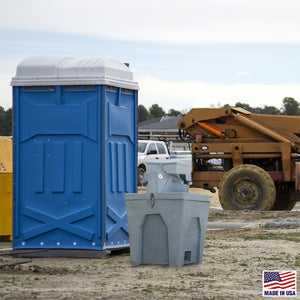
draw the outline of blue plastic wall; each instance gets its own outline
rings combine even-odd
[[[129,246],[128,229],[125,202],[125,192],[136,193],[137,91],[98,85],[88,86],[13,87],[14,109],[14,196],[13,245],[14,249],[21,248],[89,249],[100,250]]]

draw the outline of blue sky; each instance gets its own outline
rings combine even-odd
[[[114,57],[124,62],[129,62],[135,79],[140,84],[139,103],[148,107],[156,102],[166,110],[173,108],[185,111],[193,107],[219,106],[228,103],[232,105],[239,101],[248,103],[252,106],[274,105],[280,108],[283,97],[288,96],[300,101],[300,39],[297,28],[300,28],[300,4],[292,0],[281,1],[275,0],[229,1],[212,0],[208,5],[206,1],[187,0],[184,5],[179,2],[166,0],[149,2],[141,7],[142,2],[134,0],[124,1],[113,0],[108,4],[101,1],[89,0],[61,1],[14,0],[4,4],[0,13],[0,105],[6,108],[11,107],[11,94],[10,79],[14,76],[17,65],[25,57],[37,55],[69,55],[83,57]]]

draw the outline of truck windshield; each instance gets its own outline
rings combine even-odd
[[[147,143],[141,142],[139,142],[138,145],[138,153],[144,153],[146,148]]]

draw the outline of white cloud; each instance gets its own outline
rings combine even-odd
[[[238,77],[243,77],[248,75],[256,73],[253,71],[241,71],[236,74]]]
[[[15,55],[17,56],[11,57],[0,57],[0,106],[4,107],[6,109],[12,107],[12,88],[10,85],[11,80],[14,75],[15,77],[16,69],[17,64],[25,57]]]
[[[0,106],[4,107],[6,109],[12,107],[12,88],[10,85],[11,77],[10,75],[0,74]]]
[[[300,26],[300,2],[293,0],[210,0],[197,0],[175,1],[170,0],[150,1],[130,0],[126,1],[120,0],[101,1],[97,0],[43,0],[12,0],[1,3],[0,20],[0,29],[23,29],[72,33],[105,37],[118,39],[148,41],[180,43],[225,42],[300,42],[299,30]]]
[[[255,84],[216,84],[197,81],[193,82],[178,82],[162,81],[149,76],[145,76],[137,79],[140,86],[139,99],[139,103],[148,108],[153,104],[157,103],[167,111],[171,108],[179,110],[184,110],[192,108],[216,106],[227,104],[234,106],[236,102],[248,103],[252,107],[274,106],[278,108],[282,107],[282,101],[284,97],[292,97],[300,102],[300,84],[273,85]]]

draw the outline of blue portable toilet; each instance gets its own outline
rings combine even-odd
[[[129,247],[128,228],[125,201],[125,192],[136,193],[137,127],[137,106],[138,84],[133,81],[133,75],[128,66],[115,59],[109,58],[98,58],[82,59],[64,56],[41,56],[24,59],[17,67],[16,76],[12,78],[14,119],[14,189],[13,212],[13,249],[35,248],[100,250]]]

